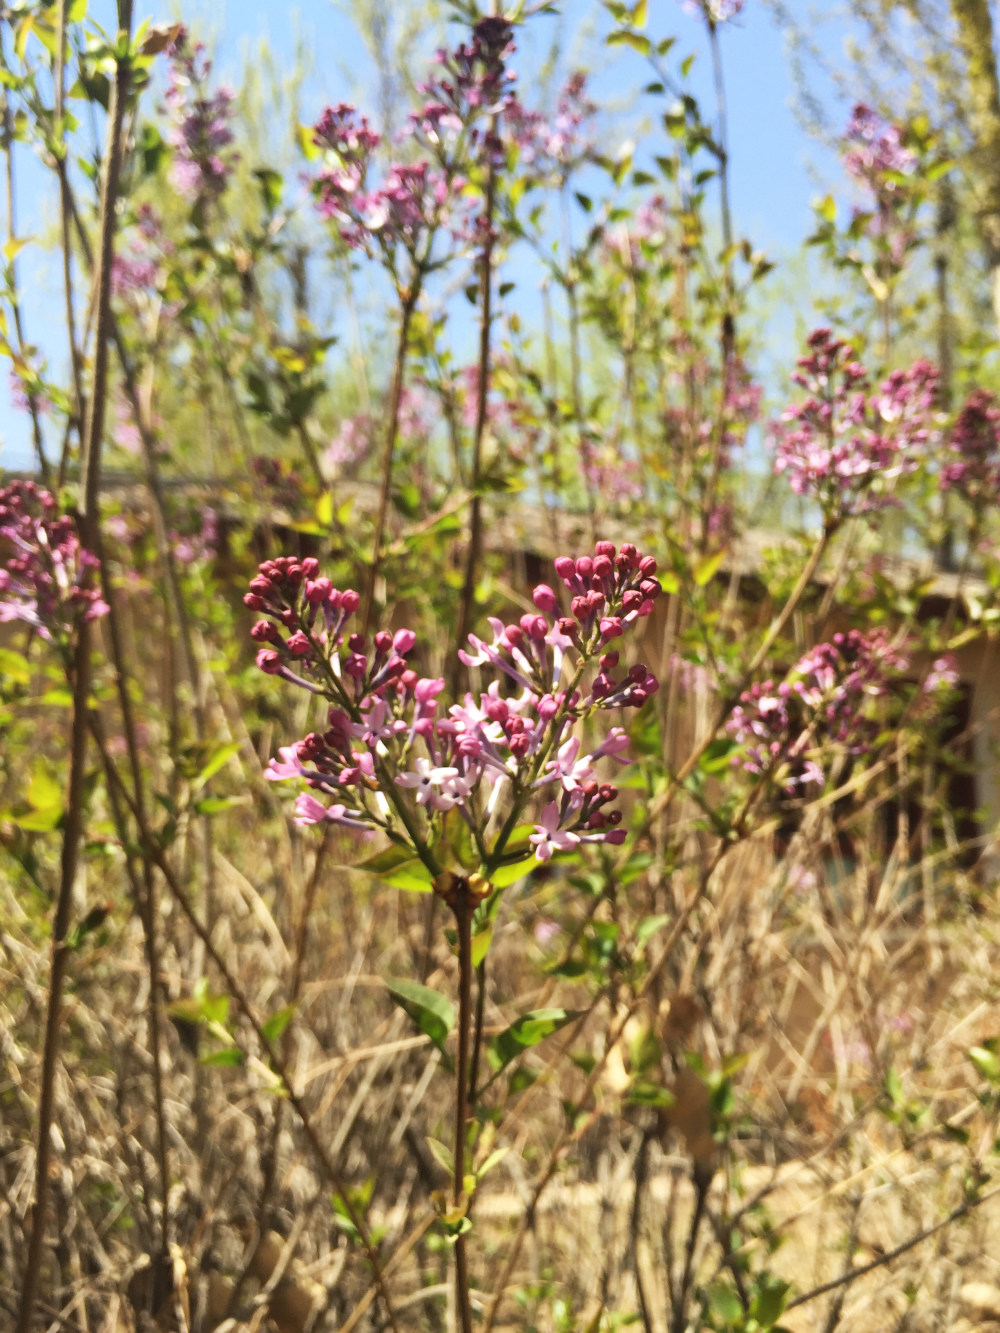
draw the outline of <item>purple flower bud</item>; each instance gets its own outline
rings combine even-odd
[[[609,560],[614,561],[616,550],[614,543],[602,540],[597,542],[595,546],[595,555],[608,558]]]
[[[340,606],[345,615],[351,615],[356,611],[360,605],[360,596],[354,589],[346,589],[340,596]]]
[[[330,580],[324,576],[316,580],[309,579],[305,584],[304,592],[306,600],[309,604],[315,606],[319,605],[328,599],[333,590],[333,586]]]
[[[394,650],[398,653],[404,655],[409,653],[414,647],[416,640],[416,634],[410,629],[403,628],[396,631],[392,641]]]
[[[601,618],[600,627],[600,633],[602,641],[606,642],[622,634],[622,621],[618,616]]]
[[[261,649],[256,656],[256,663],[259,669],[268,674],[276,674],[280,669],[282,664],[280,654],[272,649]]]
[[[557,608],[558,602],[555,592],[549,585],[542,583],[535,587],[532,594],[534,603],[541,612],[552,612]]]
[[[290,636],[287,642],[287,647],[294,657],[305,657],[313,650],[308,637],[301,630]]]
[[[554,566],[558,575],[569,585],[576,573],[576,563],[572,558],[563,556],[557,558],[554,562]]]

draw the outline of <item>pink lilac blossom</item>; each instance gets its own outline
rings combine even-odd
[[[846,129],[843,163],[848,173],[870,191],[872,200],[865,222],[867,230],[880,246],[895,269],[900,269],[914,240],[913,228],[903,213],[911,193],[902,178],[913,175],[918,167],[918,158],[903,142],[903,130],[898,126],[887,122],[876,112],[864,104],[857,104]]]
[[[976,388],[968,397],[953,425],[947,439],[950,460],[942,468],[939,481],[941,490],[956,490],[973,505],[984,506],[995,505],[1000,497],[1000,406],[992,393]]]
[[[745,5],[745,0],[681,0],[682,8],[689,14],[705,18],[714,25],[726,22],[740,15]]]
[[[234,137],[229,124],[234,96],[233,90],[223,87],[210,94],[207,87],[212,66],[201,44],[189,45],[186,31],[182,30],[170,50],[170,81],[166,94],[166,102],[174,122],[169,136],[174,152],[170,170],[171,181],[180,193],[189,200],[217,198],[225,191],[234,166],[235,155],[225,152],[233,142]]]
[[[931,668],[924,681],[923,687],[925,694],[935,694],[939,692],[952,691],[960,684],[960,675],[957,662],[954,654],[948,653],[933,660]]]
[[[205,506],[201,512],[200,529],[196,532],[183,535],[174,530],[168,534],[176,560],[184,565],[190,565],[213,558],[218,552],[220,541],[219,521],[217,512],[209,506]]]
[[[835,523],[846,517],[870,513],[897,503],[891,493],[894,480],[916,469],[937,429],[934,408],[938,373],[930,363],[920,359],[905,371],[895,371],[872,392],[866,369],[857,360],[850,344],[835,337],[829,329],[819,329],[810,334],[808,355],[801,357],[793,380],[808,392],[806,399],[787,408],[773,433],[776,473],[787,472],[793,491],[819,503],[828,522]]]
[[[517,99],[513,99],[507,111],[507,125],[514,140],[518,146],[521,162],[537,175],[549,175],[560,181],[594,154],[593,122],[599,108],[586,94],[587,74],[579,69],[572,73],[558,95],[554,114],[549,120],[539,111],[528,109]]]
[[[894,679],[906,668],[906,662],[880,630],[867,635],[852,629],[807,652],[779,684],[772,680],[756,683],[742,694],[726,725],[727,734],[742,748],[732,762],[755,777],[771,777],[789,794],[806,785],[823,786],[827,778],[822,762],[832,751],[857,756],[868,751],[879,726],[870,713],[870,700],[889,693]]]
[[[848,146],[843,159],[845,168],[855,178],[870,186],[876,194],[893,192],[895,182],[885,179],[889,176],[914,173],[918,164],[917,156],[902,143],[903,133],[900,127],[887,121],[867,105],[859,103],[854,108],[844,135]]]
[[[8,373],[8,380],[12,406],[18,411],[28,413],[31,409],[31,401],[33,397],[35,411],[42,415],[49,413],[52,407],[51,399],[41,390],[39,378],[34,373],[22,374],[15,366],[11,366]]]
[[[343,420],[337,433],[331,441],[323,457],[327,472],[334,477],[341,476],[364,460],[372,447],[374,424],[370,416],[365,413],[360,413]]]
[[[413,840],[413,818],[431,819],[454,809],[483,842],[502,807],[524,808],[546,789],[551,795],[528,841],[539,861],[586,842],[623,842],[617,787],[596,775],[600,762],[627,763],[628,736],[617,726],[589,753],[583,753],[574,725],[598,709],[640,706],[659,686],[645,665],[635,664],[619,677],[619,654],[603,647],[649,613],[660,590],[654,561],[632,546],[598,542],[593,557],[560,557],[555,570],[571,596],[571,616],[559,615],[561,597],[546,583],[534,588],[536,611],[511,624],[491,618],[492,644],[469,634],[471,651],[458,654],[467,666],[483,667],[493,677],[486,689],[445,707],[443,679],[421,677],[407,660],[417,647],[412,630],[378,631],[370,644],[349,624],[361,601],[355,590],[337,590],[312,558],[265,560],[243,601],[262,616],[251,629],[260,669],[327,699],[326,728],[280,750],[266,775],[273,780],[303,779],[312,794],[300,796],[295,818],[303,825],[324,822],[381,830],[397,843]],[[596,656],[599,669],[587,692],[580,683],[583,665]],[[327,808],[318,797],[339,797]]]
[[[0,622],[21,621],[33,627],[45,640],[64,642],[81,622],[103,617],[109,609],[92,583],[92,575],[98,564],[96,557],[81,547],[72,519],[60,513],[52,495],[29,480],[0,487]]]
[[[600,450],[590,441],[584,441],[581,448],[584,475],[592,491],[607,508],[627,510],[643,497],[643,489],[640,478],[641,470],[638,461],[622,455],[607,447]]]

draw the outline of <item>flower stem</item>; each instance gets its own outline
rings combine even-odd
[[[382,560],[382,550],[390,493],[395,449],[404,382],[405,364],[410,325],[420,290],[420,281],[418,275],[404,294],[401,309],[399,335],[390,394],[389,412],[384,449],[380,493],[373,540],[372,559],[363,618],[363,633],[367,638],[371,625],[376,587]]]
[[[39,1099],[34,1204],[16,1327],[17,1333],[30,1333],[36,1303],[47,1214],[52,1129],[55,1110],[55,1079],[61,1032],[62,991],[68,958],[66,942],[83,827],[91,668],[92,630],[86,619],[81,622],[74,650],[73,707],[66,816],[64,825],[59,882],[51,938],[51,962]],[[96,335],[92,389],[81,448],[82,470],[79,524],[81,543],[86,549],[95,549],[99,518],[98,492],[107,380],[107,349],[110,315],[110,280],[124,117],[128,98],[131,68],[128,60],[119,60],[111,91],[100,210],[100,255],[94,277]],[[131,34],[131,2],[120,4],[119,21],[127,41]]]
[[[472,906],[469,899],[469,887],[466,878],[458,881],[453,907],[456,920],[459,964],[459,1001],[455,1120],[453,1163],[453,1206],[457,1209],[463,1196],[466,1158],[466,1130],[468,1111],[472,973],[471,934]],[[465,1234],[458,1234],[455,1244],[455,1288],[462,1333],[472,1333],[472,1319]]]

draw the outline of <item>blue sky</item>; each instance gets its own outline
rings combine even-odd
[[[762,0],[749,0],[743,17],[723,30],[722,41],[728,100],[732,199],[735,231],[779,262],[794,255],[812,226],[811,201],[838,178],[834,158],[802,132],[792,109],[794,93],[785,41]],[[284,0],[192,0],[180,4],[138,0],[135,14],[162,22],[180,18],[210,39],[219,79],[236,84],[247,62],[255,63],[264,50],[278,66],[291,68],[300,42],[312,63],[301,92],[303,119],[311,120],[327,101],[372,99],[377,73],[344,3],[308,0],[296,6]],[[541,61],[555,43],[562,74],[579,64],[592,70],[596,98],[612,108],[603,127],[611,154],[623,140],[642,136],[650,152],[660,151],[658,115],[664,108],[638,91],[651,76],[642,59],[625,48],[606,48],[603,39],[610,25],[603,8],[586,0],[565,0],[560,18],[537,17],[521,42],[522,97],[527,104]],[[19,282],[25,295],[26,335],[58,369],[64,358],[57,256],[31,244],[18,258]],[[707,115],[712,105],[709,55],[704,30],[675,0],[650,0],[648,32],[655,38],[677,35],[674,59],[693,52],[692,86]],[[55,216],[50,174],[21,155],[19,159],[19,236],[52,233]],[[0,466],[29,466],[31,454],[26,419],[10,410],[6,375],[0,377]],[[793,324],[787,309],[777,311],[772,341],[790,344]],[[105,21],[113,9],[108,0],[92,0],[90,13]],[[833,24],[828,30],[839,44],[843,33]]]

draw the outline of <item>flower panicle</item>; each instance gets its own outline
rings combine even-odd
[[[824,786],[827,777],[820,761],[832,749],[855,756],[868,752],[879,727],[869,708],[871,699],[889,693],[893,682],[906,667],[906,661],[880,630],[867,634],[852,629],[814,647],[802,657],[780,683],[770,680],[756,683],[743,692],[726,725],[729,736],[741,747],[732,762],[755,777],[773,776],[790,795],[808,785]]]
[[[641,706],[659,686],[654,676],[640,663],[619,675],[619,652],[601,649],[650,611],[660,590],[654,561],[627,543],[621,550],[599,542],[593,557],[559,558],[555,569],[572,598],[572,616],[558,616],[559,596],[547,583],[534,588],[535,612],[508,626],[494,617],[492,644],[470,635],[473,653],[459,653],[465,665],[484,667],[493,676],[486,688],[447,705],[444,679],[421,676],[406,659],[417,650],[416,634],[407,629],[376,632],[370,645],[349,623],[361,600],[353,590],[338,590],[320,574],[317,560],[286,557],[263,562],[243,601],[262,616],[251,629],[260,669],[324,697],[329,703],[325,727],[280,750],[266,774],[272,780],[299,780],[308,788],[296,805],[296,821],[304,826],[322,822],[381,831],[397,841],[413,841],[414,830],[453,810],[470,826],[486,853],[502,810],[527,808],[537,794],[550,796],[529,843],[539,861],[585,842],[623,842],[617,787],[597,775],[601,761],[627,763],[628,735],[614,726],[591,753],[582,753],[574,724],[596,709]],[[588,693],[579,684],[584,666],[596,656],[598,671]],[[576,660],[564,682],[570,652]]]
[[[59,642],[67,640],[81,622],[99,618],[109,612],[93,577],[98,565],[98,558],[81,546],[72,517],[61,513],[53,495],[29,479],[0,487],[0,622],[21,621],[35,628],[44,640]]]
[[[799,358],[793,381],[806,391],[805,399],[788,407],[773,432],[774,472],[787,474],[793,491],[820,504],[827,522],[873,513],[899,503],[893,494],[896,479],[917,469],[940,430],[935,406],[938,378],[936,368],[928,361],[920,359],[905,370],[893,371],[873,390],[866,368],[858,361],[851,345],[824,328],[810,334],[807,354]]]

